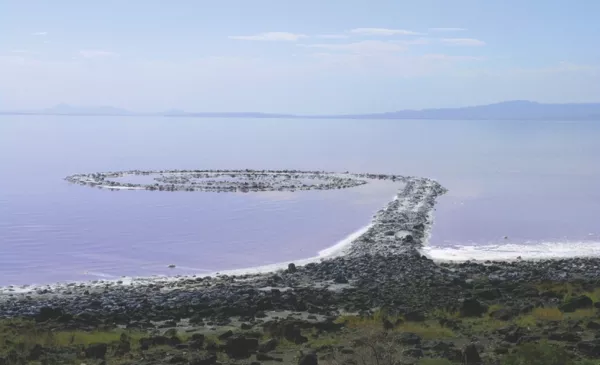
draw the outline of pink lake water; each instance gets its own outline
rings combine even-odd
[[[198,274],[287,262],[315,256],[367,224],[373,214],[392,198],[398,186],[387,181],[344,190],[248,194],[133,191],[110,191],[69,184],[63,177],[76,173],[138,169],[291,169],[391,173],[435,178],[450,190],[437,205],[431,239],[424,252],[434,258],[449,260],[528,257],[566,257],[576,255],[600,255],[600,133],[599,122],[431,121],[204,119],[150,117],[85,117],[1,116],[0,121],[0,285],[65,282],[76,280],[115,279],[124,276]]]

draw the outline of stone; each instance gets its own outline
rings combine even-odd
[[[187,347],[192,350],[197,350],[202,349],[203,345],[203,341],[195,340],[191,340],[189,341],[188,342]]]
[[[503,321],[507,321],[511,320],[514,316],[515,315],[513,311],[506,309],[502,308],[494,311],[489,314],[491,318]]]
[[[205,335],[204,334],[196,333],[191,335],[190,340],[197,341],[204,343],[205,339]]]
[[[122,356],[130,352],[131,350],[131,344],[128,338],[124,338],[122,335],[120,340],[117,344],[115,348],[115,355],[118,356]]]
[[[297,268],[295,264],[294,263],[290,263],[288,266],[288,273],[293,273],[297,272]]]
[[[391,321],[386,318],[385,317],[382,321],[383,329],[387,331],[392,330],[395,326]]]
[[[479,317],[487,312],[488,307],[480,302],[474,298],[469,298],[462,301],[459,311],[462,317]]]
[[[481,289],[476,291],[475,294],[476,297],[481,299],[488,300],[492,300],[497,299],[501,297],[501,293],[499,289],[495,288],[490,288],[488,289]]]
[[[229,330],[225,332],[218,336],[219,339],[222,340],[228,339],[230,337],[234,334],[232,330]]]
[[[46,307],[42,307],[39,312],[38,314],[35,318],[36,322],[45,322],[49,320],[58,319],[64,314],[62,309],[58,308]]]
[[[596,357],[594,358],[600,357],[600,342],[599,340],[595,340],[593,341],[584,341],[577,343],[577,349],[582,353],[590,357]]]
[[[301,334],[301,330],[293,323],[284,323],[283,325],[283,329],[282,334],[285,339],[296,344],[300,344],[305,343],[309,340],[306,337]]]
[[[462,363],[463,361],[463,353],[460,349],[450,348],[444,352],[444,357],[452,362],[457,363]]]
[[[419,358],[423,357],[423,353],[422,349],[416,348],[410,348],[403,351],[403,355],[408,357]]]
[[[217,362],[217,356],[214,354],[207,354],[200,356],[192,358],[192,360],[188,363],[191,365],[215,365]]]
[[[421,342],[421,337],[414,333],[407,332],[403,332],[398,334],[395,336],[395,341],[403,345],[419,345]]]
[[[85,350],[85,356],[86,358],[97,359],[104,359],[106,355],[107,351],[108,348],[106,344],[102,343],[93,343],[88,346]]]
[[[254,338],[250,338],[240,335],[236,335],[228,338],[224,348],[226,353],[231,357],[237,359],[250,357],[251,354],[257,351],[259,344],[258,339]]]
[[[140,349],[143,350],[148,350],[149,348],[152,344],[152,340],[149,338],[140,338],[139,341]]]
[[[575,333],[567,332],[554,332],[556,333],[551,333],[548,337],[549,340],[559,341],[570,342],[577,342],[581,341],[581,336]]]
[[[166,359],[165,359],[168,364],[176,364],[187,363],[187,359],[183,356],[179,354],[178,354],[167,357]]]
[[[258,350],[260,352],[265,353],[270,352],[276,349],[278,342],[276,339],[270,339],[265,342],[259,345]]]
[[[450,342],[440,341],[435,341],[431,343],[429,343],[429,348],[434,351],[441,353],[444,353],[452,348],[454,348],[454,343]]]
[[[476,346],[475,344],[469,344],[467,345],[466,345],[462,352],[463,358],[463,363],[466,365],[478,365],[482,364],[482,361]]]
[[[592,308],[594,304],[591,298],[585,295],[581,295],[576,297],[571,298],[565,303],[558,308],[563,312],[573,312],[577,310],[577,309],[581,309]]]
[[[516,342],[517,345],[521,345],[527,343],[536,342],[540,340],[541,338],[540,336],[534,335],[525,335],[520,337],[519,337]]]
[[[275,359],[275,358],[265,353],[260,353],[259,351],[256,356],[256,360],[261,361],[274,361]]]
[[[524,330],[520,327],[508,332],[504,337],[504,341],[511,343],[517,343],[521,337],[525,336]]]
[[[172,337],[177,335],[177,330],[174,328],[172,328],[165,331],[164,336],[168,337]]]
[[[29,351],[29,356],[28,354],[27,359],[31,361],[35,361],[39,360],[44,351],[43,347],[41,345],[37,344]]]
[[[339,284],[347,284],[349,282],[347,278],[343,275],[341,274],[337,274],[334,279],[334,283]]]
[[[307,354],[303,354],[299,357],[298,364],[299,365],[318,365],[318,358],[316,354],[314,353],[309,353]]]
[[[599,323],[595,321],[591,321],[585,326],[589,329],[596,330],[600,329],[600,323]]]
[[[421,322],[425,320],[425,316],[423,312],[419,311],[412,311],[410,312],[409,312],[404,315],[404,319],[407,321],[417,322]]]
[[[523,306],[520,311],[520,313],[525,314],[527,314],[533,311],[534,307],[535,309],[534,305],[530,304]]]

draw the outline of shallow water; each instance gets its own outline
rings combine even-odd
[[[563,256],[600,253],[600,163],[600,122],[422,121],[283,120],[191,119],[186,118],[1,116],[0,127],[0,285],[119,277],[123,275],[188,274],[249,267],[312,257],[368,223],[372,214],[391,199],[397,187],[392,183],[371,184],[341,191],[314,191],[246,194],[131,191],[110,191],[68,184],[63,177],[76,173],[138,169],[302,169],[405,174],[435,178],[451,191],[439,201],[428,254],[435,258],[452,259]],[[177,269],[167,269],[168,264],[177,264]]]

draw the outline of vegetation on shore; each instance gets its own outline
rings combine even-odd
[[[318,364],[393,365],[411,364],[426,365],[478,364],[521,365],[600,365],[600,304],[600,288],[575,282],[565,283],[545,282],[534,285],[540,298],[554,298],[553,305],[536,305],[517,311],[499,300],[490,300],[487,305],[479,301],[482,310],[477,313],[445,308],[431,308],[428,312],[403,311],[398,308],[381,308],[362,314],[343,314],[333,318],[318,318],[314,315],[301,319],[271,317],[261,320],[246,318],[240,326],[214,327],[207,325],[180,325],[155,323],[155,327],[143,330],[107,325],[91,327],[73,321],[22,319],[5,319],[0,322],[0,364],[183,364],[204,365],[249,363],[314,365]]]

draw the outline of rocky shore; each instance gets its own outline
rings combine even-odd
[[[190,363],[197,364],[236,363],[240,358],[262,363],[297,362],[302,365],[313,365],[336,356],[350,356],[362,346],[355,342],[367,328],[395,334],[394,343],[402,348],[399,363],[414,363],[425,357],[470,364],[496,364],[523,345],[547,340],[556,343],[574,359],[600,358],[600,300],[600,258],[537,261],[437,263],[420,254],[432,223],[432,212],[437,197],[446,191],[441,185],[429,179],[384,175],[354,174],[353,179],[389,178],[404,183],[395,199],[377,213],[367,231],[348,246],[343,255],[302,266],[289,263],[287,269],[263,274],[207,277],[189,277],[123,282],[101,282],[37,288],[20,294],[16,288],[5,289],[0,295],[0,318],[6,321],[21,317],[53,331],[92,331],[117,329],[147,334],[136,342],[140,352],[127,352],[130,364]],[[162,346],[172,349],[153,357],[146,352]],[[105,347],[100,356],[76,355],[101,361],[107,356]],[[210,336],[217,337],[211,346],[204,340]],[[113,353],[120,345],[115,342],[108,345]],[[549,320],[542,314],[547,312],[554,316]]]

